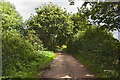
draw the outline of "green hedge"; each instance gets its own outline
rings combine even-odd
[[[44,64],[50,62],[48,61],[54,60],[52,59],[56,56],[55,55],[53,52],[47,51],[37,51],[36,49],[28,40],[24,39],[22,35],[18,33],[14,30],[10,30],[12,31],[7,31],[2,33],[2,50],[3,56],[2,60],[3,64],[3,76],[6,76],[14,78],[33,78],[35,76],[37,69],[39,69],[45,66],[44,65]]]
[[[81,31],[77,34],[72,37],[71,40],[69,40],[67,47],[67,51],[68,51],[75,54],[79,60],[83,61],[89,68],[90,66],[90,69],[100,77],[109,78],[114,78],[119,77],[120,73],[119,68],[120,70],[119,59],[118,61],[119,52],[118,52],[120,49],[120,43],[117,39],[113,38],[112,34],[111,34],[105,30],[102,30],[98,28],[92,28],[94,29],[89,29],[85,31],[81,32]]]

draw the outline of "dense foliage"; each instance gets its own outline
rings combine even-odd
[[[57,50],[61,48],[66,48],[66,51],[72,53],[85,64],[99,77],[110,78],[116,78],[120,76],[120,70],[119,72],[120,66],[120,42],[112,36],[112,34],[107,31],[116,29],[118,30],[120,29],[118,25],[119,23],[118,18],[119,20],[118,12],[119,4],[117,3],[107,3],[103,2],[97,3],[87,3],[85,2],[82,7],[78,10],[78,12],[71,15],[71,14],[67,13],[67,11],[62,9],[56,5],[54,5],[51,3],[47,5],[45,4],[41,5],[39,8],[35,8],[36,12],[36,15],[31,15],[30,18],[23,23],[22,17],[20,15],[15,9],[15,6],[3,0],[1,1],[0,2],[0,9],[2,12],[2,52],[3,60],[2,58],[3,66],[3,76],[26,78],[33,78],[35,75],[37,70],[44,67],[45,63],[47,63],[53,60],[55,56],[55,54],[51,51],[44,51],[47,50]],[[73,0],[69,0],[71,5],[75,5]],[[87,8],[87,5],[91,5],[90,9]]]
[[[119,9],[120,7],[119,2],[84,2],[84,3],[81,8],[78,8],[78,12],[72,15],[70,19],[73,21],[76,29],[75,29],[77,33],[70,38],[67,45],[67,49],[66,50],[71,53],[74,53],[75,56],[87,66],[97,75],[97,77],[103,78],[101,77],[108,78],[116,78],[120,76],[119,68],[120,68],[120,47],[120,43],[117,39],[113,38],[112,33],[111,35],[108,31],[120,30],[119,21]],[[75,5],[73,0],[69,0],[69,1],[71,5]],[[119,35],[118,36],[119,38]]]
[[[35,46],[34,46],[30,43],[28,42],[30,41],[25,40],[22,35],[16,32],[16,31],[11,30],[9,31],[3,32],[2,39],[2,49],[3,55],[2,62],[4,63],[3,66],[3,76],[18,77],[25,78],[30,77],[34,77],[35,74],[37,70],[38,69],[42,68],[44,65],[44,63],[46,63],[52,60],[54,57],[55,56],[53,52],[45,51],[39,51],[35,50]]]
[[[116,39],[114,39],[112,35],[108,32],[105,30],[101,30],[100,27],[98,32],[96,29],[97,28],[89,29],[85,31],[80,31],[69,40],[67,47],[67,50],[70,52],[75,54],[79,59],[84,61],[88,63],[86,64],[95,72],[93,73],[97,73],[99,77],[110,78],[114,78],[119,77],[120,73],[119,68],[120,68],[119,61],[119,54],[118,49],[120,49],[120,42]]]
[[[26,23],[29,30],[35,30],[36,32],[36,34],[38,34],[40,39],[42,40],[44,45],[49,49],[53,49],[56,45],[60,45],[60,46],[64,44],[66,44],[66,42],[68,38],[72,33],[74,31],[72,31],[74,26],[73,25],[71,21],[69,19],[69,14],[65,11],[64,11],[59,7],[56,5],[54,5],[51,3],[47,5],[42,4],[44,5],[40,6],[40,8],[36,8],[35,10],[36,10],[37,15],[31,15],[31,16]]]
[[[86,16],[85,18],[90,22],[98,27],[102,28],[103,29],[114,30],[118,30],[118,31],[120,30],[120,26],[117,26],[120,24],[119,21],[120,10],[119,12],[120,8],[120,3],[118,2],[85,2],[79,10],[78,8],[78,12],[81,13],[82,13]],[[90,5],[91,6],[90,9],[86,6]]]
[[[25,32],[26,36],[25,34],[25,39],[29,41],[35,48],[35,50],[40,50],[38,51],[43,50],[45,50],[45,48],[43,48],[44,46],[41,40],[40,40],[38,35],[33,33],[35,33],[35,31],[31,30],[27,30],[26,34]]]
[[[74,22],[74,26],[75,26],[73,29],[73,33],[77,33],[79,31],[83,31],[87,29],[91,28],[91,26],[92,24],[88,22],[88,20],[84,17],[87,17],[83,14],[78,12],[79,13],[75,13],[70,16],[70,20]]]
[[[2,13],[2,30],[5,31],[3,30],[8,30],[15,29],[21,31],[24,29],[23,26],[23,22],[22,18],[19,13],[15,10],[15,6],[12,4],[9,3],[11,2],[6,2],[3,0],[1,1],[0,2],[0,9]]]
[[[18,12],[16,11],[14,6],[8,2],[5,2],[4,0],[0,2],[1,5],[0,8],[2,11],[2,64],[3,62],[2,69],[2,76],[5,77],[19,78],[34,78],[37,70],[43,68],[45,63],[47,63],[54,59],[55,55],[53,52],[47,51],[42,51],[45,50],[43,47],[42,41],[39,39],[37,34],[36,33],[35,35],[33,30],[25,30],[23,26],[22,18]]]
[[[112,2],[105,0],[101,1],[97,0],[94,2],[95,1],[91,2],[93,1],[88,2],[90,1],[83,2],[85,3],[81,6],[83,7],[78,8],[78,12],[83,14],[85,17],[83,17],[89,21],[87,22],[90,22],[98,27],[98,26],[102,28],[103,29],[113,30],[117,30],[120,31],[120,26],[118,26],[120,23],[119,24],[120,18],[119,20],[120,10],[119,12],[120,8],[120,2]],[[74,3],[76,2],[73,0],[67,0],[71,3],[68,5],[75,5]],[[99,25],[103,24],[102,25],[102,26]]]

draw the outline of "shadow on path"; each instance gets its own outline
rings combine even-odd
[[[73,79],[88,78],[95,78],[95,75],[89,71],[85,66],[84,68],[84,65],[77,60],[71,55],[62,51],[63,50],[58,50],[60,51],[55,52],[55,56],[56,55],[54,60],[53,61],[51,65],[51,68],[43,73],[42,78],[54,78],[58,79],[67,78]]]

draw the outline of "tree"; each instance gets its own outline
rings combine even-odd
[[[22,18],[19,13],[15,10],[15,6],[12,4],[9,3],[11,2],[6,2],[3,0],[1,1],[0,2],[0,6],[1,4],[0,8],[2,13],[2,30],[5,31],[3,30],[8,30],[15,29],[21,31],[23,30],[23,22]]]
[[[36,32],[32,30],[28,30],[25,32],[27,32],[25,37],[27,41],[28,40],[35,48],[34,50],[36,50],[40,51],[44,50],[43,47],[42,41],[39,39],[38,34],[33,34]]]
[[[104,2],[107,0],[100,2],[98,0],[95,2],[84,2],[84,3],[80,9],[78,9],[79,12],[85,14],[86,18],[86,19],[90,20],[88,21],[95,25],[97,25],[97,27],[99,26],[103,29],[113,30],[117,30],[120,31],[120,25],[119,27],[120,23],[119,24],[120,20],[119,17],[120,13],[120,10],[119,12],[120,8],[120,2]],[[74,2],[76,1],[72,0],[68,0],[70,3],[70,5],[75,5]],[[87,5],[90,5],[91,7],[92,8],[88,9]]]
[[[74,3],[75,5],[74,0],[67,0],[69,1],[69,5],[74,5]]]
[[[77,33],[80,29],[81,31],[86,29],[91,28],[91,25],[85,17],[85,15],[80,13],[81,12],[76,12],[78,13],[74,13],[71,17],[70,15],[70,21],[71,19],[74,23],[74,27],[75,26],[73,30],[75,30],[72,32]]]
[[[27,28],[30,30],[35,30],[36,33],[34,34],[38,34],[40,39],[42,40],[45,46],[51,48],[55,47],[55,45],[60,45],[61,47],[61,45],[66,43],[66,41],[68,38],[72,33],[73,27],[74,27],[72,22],[69,19],[69,15],[66,10],[64,11],[59,7],[56,5],[54,5],[51,3],[47,5],[45,4],[44,3],[41,7],[40,5],[40,8],[35,8],[36,12],[37,15],[31,15],[31,16],[26,22]]]
[[[103,29],[112,30],[116,30],[117,28],[118,32],[120,30],[120,26],[117,26],[120,24],[119,21],[119,10],[120,6],[118,2],[85,2],[81,8],[80,7],[79,12],[85,14],[87,20],[88,19],[90,23],[91,21],[91,23],[101,27]],[[89,10],[87,6],[88,5],[92,6],[91,7]]]

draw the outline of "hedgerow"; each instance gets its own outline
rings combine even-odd
[[[111,34],[105,30],[102,30],[98,28],[94,28],[92,29],[86,29],[88,30],[81,32],[83,31],[78,32],[78,34],[74,35],[69,41],[67,47],[67,51],[68,51],[75,54],[76,57],[85,63],[86,63],[86,65],[90,67],[92,71],[98,75],[99,77],[110,78],[114,78],[119,77],[120,73],[119,68],[120,68],[119,61],[119,52],[118,52],[120,48],[120,43],[117,39],[113,38],[112,34]]]
[[[7,31],[2,33],[2,50],[3,56],[2,60],[3,64],[3,76],[5,76],[15,78],[33,78],[35,76],[37,69],[39,69],[45,66],[44,65],[44,64],[52,60],[53,60],[54,56],[55,56],[53,52],[47,51],[39,51],[35,50],[35,46],[32,45],[29,41],[24,39],[23,36],[14,30],[12,30],[8,31],[10,30]]]

